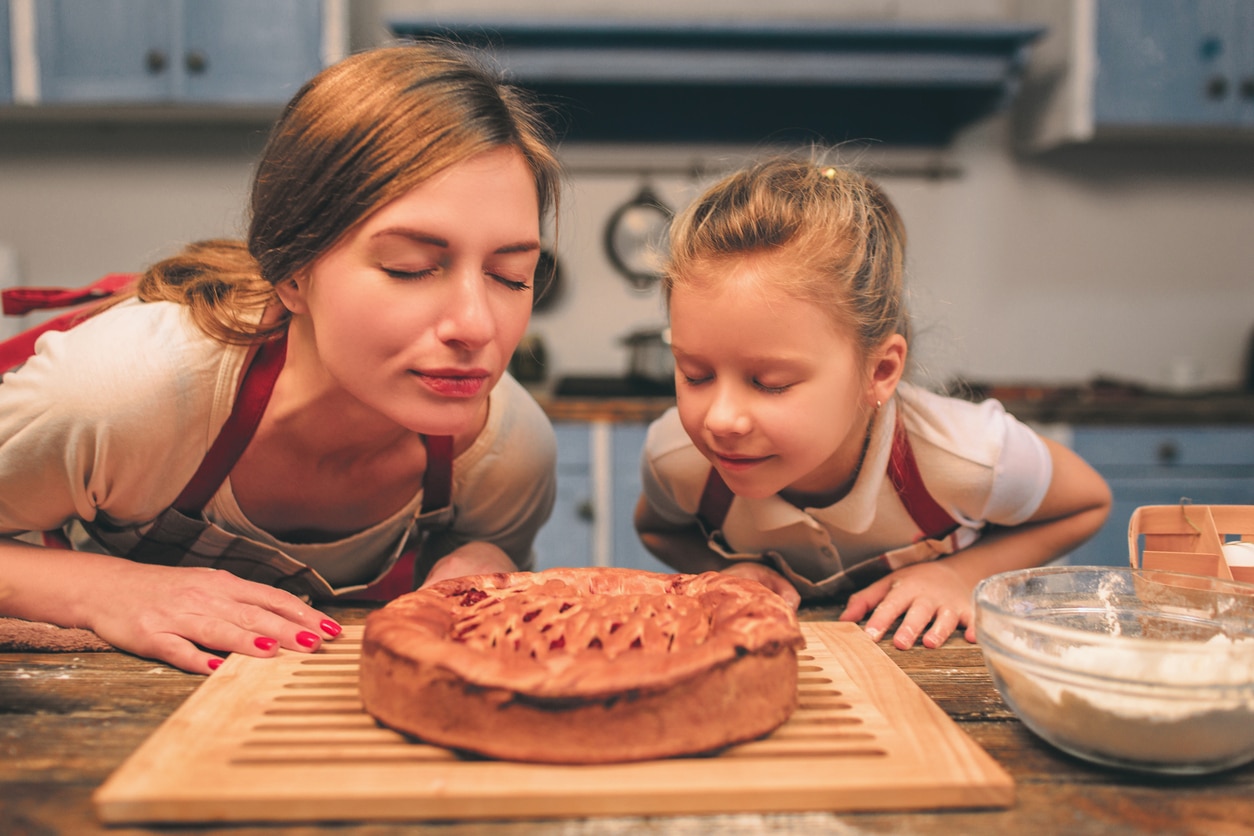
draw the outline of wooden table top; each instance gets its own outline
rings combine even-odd
[[[1230,772],[1199,778],[1156,777],[1098,767],[1059,752],[1035,737],[1007,708],[992,685],[978,648],[956,637],[938,650],[896,651],[887,640],[879,645],[956,723],[1008,771],[1016,782],[1016,804],[1005,810],[881,813],[737,814],[646,819],[594,818],[576,820],[299,825],[244,827],[106,828],[95,820],[91,794],[205,679],[121,653],[0,653],[0,834],[306,834],[324,832],[377,836],[428,830],[448,836],[515,836],[559,832],[568,836],[646,832],[820,834],[824,833],[997,834],[1136,834],[1145,833],[1254,834],[1254,763]],[[346,624],[364,618],[364,609],[332,610]],[[803,610],[803,620],[834,619],[833,610]]]

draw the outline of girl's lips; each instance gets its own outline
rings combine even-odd
[[[479,393],[489,378],[488,372],[480,369],[462,370],[441,370],[414,371],[413,374],[430,390],[444,397],[459,398],[471,398]]]
[[[723,468],[730,472],[741,472],[752,468],[768,460],[770,456],[756,457],[734,456],[728,456],[721,454],[715,453],[713,454]]]

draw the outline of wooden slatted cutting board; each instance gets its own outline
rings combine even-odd
[[[363,710],[356,693],[362,627],[351,627],[316,655],[283,652],[274,660],[232,655],[93,795],[97,815],[107,823],[517,818],[792,811],[895,810],[1010,806],[1014,798],[1014,781],[913,683],[855,624],[802,623],[808,644],[799,655],[799,708],[788,722],[765,739],[728,748],[716,756],[594,766],[555,766],[468,759],[381,728]]]

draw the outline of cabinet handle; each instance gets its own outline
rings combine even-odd
[[[166,54],[162,50],[156,49],[150,49],[145,55],[145,67],[149,73],[155,75],[163,72],[166,68],[168,63]]]
[[[1172,441],[1165,441],[1160,443],[1157,449],[1156,454],[1158,462],[1162,464],[1173,464],[1179,459],[1179,449],[1177,444]]]
[[[188,71],[194,74],[199,74],[205,72],[208,67],[208,60],[206,55],[202,52],[198,50],[194,50],[187,53],[185,57],[185,64]]]
[[[1239,88],[1241,97],[1246,100],[1254,100],[1254,76],[1250,76],[1242,80]]]
[[[1211,77],[1206,84],[1206,94],[1209,99],[1214,100],[1221,100],[1227,95],[1228,89],[1228,80],[1223,76],[1216,75]]]
[[[576,515],[581,521],[588,522],[594,521],[595,517],[595,512],[593,504],[590,500],[585,500],[579,504],[576,510]]]

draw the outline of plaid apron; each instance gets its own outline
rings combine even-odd
[[[420,565],[421,546],[427,532],[452,524],[452,440],[449,436],[424,437],[428,458],[422,506],[397,542],[379,575],[368,583],[334,589],[318,572],[276,548],[229,532],[203,518],[203,508],[214,495],[248,445],[263,414],[286,356],[286,334],[259,347],[248,367],[232,412],[198,469],[171,508],[147,523],[118,525],[103,519],[80,523],[88,535],[111,554],[144,563],[222,569],[243,578],[281,588],[307,600],[384,601],[413,590],[431,566]],[[44,534],[47,545],[71,547],[62,530]]]
[[[735,496],[715,469],[711,468],[697,509],[697,519],[711,549],[730,561],[763,560],[790,581],[804,598],[813,598],[855,591],[904,566],[950,554],[974,541],[976,532],[971,531],[969,537],[959,536],[967,531],[945,511],[926,489],[920,473],[903,423],[898,416],[895,426],[887,474],[899,498],[919,530],[911,545],[880,554],[846,567],[819,581],[814,581],[795,572],[780,554],[769,551],[761,555],[735,552],[726,542],[720,530]]]

